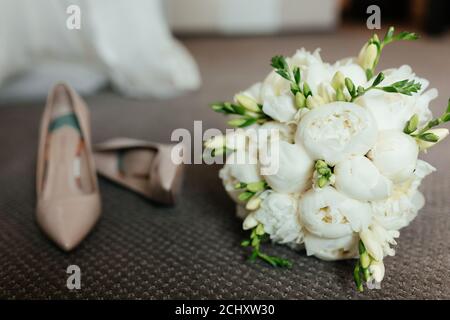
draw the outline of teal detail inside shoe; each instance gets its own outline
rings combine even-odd
[[[67,126],[72,127],[81,133],[81,129],[79,123],[75,114],[74,113],[70,113],[70,114],[63,115],[53,119],[49,126],[49,131],[52,132],[62,127]]]
[[[124,158],[126,151],[124,150],[120,150],[117,152],[118,162],[118,171],[122,174],[124,174]]]

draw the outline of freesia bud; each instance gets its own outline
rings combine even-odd
[[[243,222],[243,228],[244,230],[248,230],[253,228],[257,226],[258,225],[258,221],[255,219],[254,214],[249,214],[245,219]]]
[[[262,200],[258,197],[253,197],[247,202],[246,207],[247,210],[253,211],[259,208]]]
[[[255,112],[259,112],[261,111],[256,101],[250,97],[244,94],[239,94],[235,96],[235,100],[242,106],[248,110],[251,111]]]
[[[438,128],[436,129],[431,129],[426,132],[427,133],[431,133],[438,137],[438,140],[435,142],[431,142],[419,139],[417,139],[418,146],[421,151],[425,150],[433,146],[437,143],[441,141],[446,137],[449,135],[449,130],[445,128]]]
[[[315,96],[308,96],[307,100],[306,101],[306,106],[310,109],[312,109],[321,105],[325,104],[325,102],[323,98],[318,95],[313,95]]]
[[[304,95],[300,92],[297,92],[295,96],[295,100],[296,106],[298,109],[306,107],[306,99]]]
[[[376,45],[372,43],[368,45],[366,44],[361,51],[359,57],[358,56],[358,61],[360,65],[364,70],[371,69],[372,69],[378,54],[378,49]]]
[[[339,71],[337,71],[333,77],[331,83],[333,87],[335,90],[342,89],[345,85],[345,77],[343,73]]]

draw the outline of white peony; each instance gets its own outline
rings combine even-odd
[[[355,104],[344,102],[333,102],[314,109],[307,113],[300,121],[296,134],[296,142],[304,145],[307,151],[313,159],[321,159],[333,166],[344,159],[354,155],[365,155],[375,144],[377,137],[377,127],[372,115],[367,111]]]
[[[402,132],[391,130],[386,130],[379,133],[378,138],[375,145],[368,154],[368,156],[373,162],[380,172],[382,174],[396,183],[402,182],[410,178],[416,166],[419,150],[418,146],[414,138]]]
[[[301,145],[289,143],[285,141],[278,141],[271,144],[267,153],[261,154],[261,158],[267,159],[266,167],[275,167],[279,168],[272,174],[263,176],[264,178],[271,188],[278,192],[287,193],[295,193],[302,192],[311,185],[311,180],[313,172],[314,163]],[[278,152],[273,152],[276,147]]]
[[[380,200],[389,197],[392,192],[392,182],[388,179],[380,174],[379,170],[374,165],[366,156],[353,156],[338,163],[334,168],[335,182],[335,188],[339,191],[350,197],[360,201],[375,200]]]
[[[323,82],[330,82],[332,78],[333,74],[333,70],[330,64],[323,62],[320,56],[320,49],[316,49],[313,53],[311,53],[302,48],[295,53],[292,57],[287,60],[290,66],[292,67],[296,66],[300,68],[302,74],[302,78],[309,86],[314,96],[317,94],[319,84]]]
[[[379,130],[394,130],[403,131],[406,123],[414,114],[417,114],[419,118],[419,127],[423,127],[428,121],[432,119],[432,114],[429,108],[429,103],[437,97],[437,89],[432,89],[420,95],[407,96],[399,93],[391,93],[375,90],[370,91],[354,101],[371,112],[375,119]]]
[[[424,177],[436,170],[433,166],[422,160],[418,160],[414,173],[407,181],[394,185],[392,195],[388,198],[384,200],[376,201],[371,202],[374,218],[380,225],[389,230],[398,230],[406,226],[416,217],[417,213],[424,205],[424,200],[423,196],[418,189]]]
[[[417,77],[409,65],[403,65],[398,68],[394,68],[388,69],[382,71],[385,76],[384,79],[378,86],[387,86],[399,81],[405,80],[406,79],[415,81],[421,83],[421,88],[418,94],[424,91],[429,85],[429,81],[423,78]],[[369,81],[369,83],[372,83],[376,76],[374,74],[374,78]]]
[[[256,211],[250,214],[251,218],[255,219],[264,226],[264,231],[269,234],[271,239],[277,243],[288,244],[295,246],[301,244],[303,241],[303,232],[298,220],[297,209],[298,204],[296,199],[290,195],[274,192],[270,192],[262,202],[260,208]]]
[[[320,237],[331,238],[338,238],[350,235],[354,232],[358,232],[366,228],[371,223],[372,213],[369,204],[349,198],[340,193],[331,187],[325,187],[321,189],[311,189],[302,195],[299,202],[299,208],[300,220],[308,232]]]
[[[296,124],[286,124],[274,121],[268,121],[261,125],[258,130],[267,130],[267,132],[268,136],[271,137],[272,142],[273,141],[275,140],[271,134],[275,131],[279,134],[277,138],[283,141],[286,141],[290,143],[293,143],[295,138]]]
[[[356,257],[358,254],[358,243],[359,239],[357,233],[353,233],[339,238],[329,238],[319,237],[313,234],[309,233],[305,233],[304,239],[305,247],[308,256],[313,255],[320,259],[328,261],[347,259]]]

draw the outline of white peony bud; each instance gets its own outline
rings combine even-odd
[[[402,182],[410,178],[416,166],[419,149],[414,138],[402,132],[392,130],[380,131],[376,144],[368,154],[369,157],[380,172],[383,175],[390,179],[395,183]]]
[[[366,156],[354,156],[340,162],[334,167],[335,183],[335,188],[339,191],[354,199],[362,201],[369,201],[385,199],[391,195],[392,191],[392,182],[388,179],[380,174],[379,170],[374,165]]]
[[[343,237],[367,228],[372,218],[372,214],[370,206],[366,203],[348,198],[331,187],[325,187],[321,189],[311,189],[302,196],[299,201],[299,208],[300,220],[307,230],[316,236],[330,238],[338,238]]]
[[[371,114],[356,104],[344,102],[334,102],[314,109],[305,114],[299,124],[296,134],[296,142],[303,145],[312,158],[325,160],[328,164],[333,166],[344,159],[354,155],[365,155],[374,145],[377,138],[377,129],[376,124]]]
[[[292,193],[301,192],[310,186],[314,163],[301,145],[295,144],[291,144],[285,141],[280,140],[271,144],[267,152],[260,150],[260,158],[266,167],[276,167],[279,169],[272,174],[263,176],[264,178],[271,188],[277,192],[286,193]],[[276,152],[273,152],[273,148],[278,148],[278,157]],[[277,164],[273,162],[278,162]]]
[[[419,139],[417,139],[417,142],[419,147],[421,151],[425,150],[433,146],[441,141],[449,135],[449,130],[445,128],[435,128],[437,129],[433,129],[427,130],[427,133],[431,133],[435,135],[439,138],[438,141],[434,142],[430,142]]]

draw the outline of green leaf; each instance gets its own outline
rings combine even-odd
[[[291,80],[288,72],[289,71],[283,70],[279,69],[281,70],[276,70],[276,73],[280,75],[282,77],[288,80]]]
[[[361,273],[360,267],[360,263],[359,260],[356,264],[356,265],[353,272],[354,278],[355,283],[358,291],[362,292],[364,291],[361,279],[360,273]]]
[[[232,107],[234,111],[233,113],[235,114],[244,115],[246,113],[246,109],[242,106],[233,104],[231,104],[231,108]]]
[[[419,37],[416,33],[404,31],[394,37],[395,40],[406,40],[408,41],[413,40],[417,40]]]
[[[250,245],[250,240],[245,240],[241,242],[241,246],[246,247]]]
[[[449,113],[445,113],[441,118],[442,122],[446,122],[450,121],[450,111]]]
[[[439,137],[433,133],[429,132],[428,132],[421,134],[417,137],[420,139],[429,142],[437,142],[439,141]]]
[[[393,38],[394,33],[395,29],[393,26],[391,26],[386,33],[386,34],[383,40],[384,42],[389,41]]]
[[[397,93],[399,93],[407,95],[412,95],[412,93],[417,93],[421,88],[421,84],[418,82],[413,81],[415,80],[404,80],[393,83],[389,86],[379,88],[386,92]]]
[[[294,67],[293,71],[295,83],[299,85],[301,80],[300,68],[298,67]]]
[[[277,55],[271,58],[271,66],[276,69],[288,70],[288,65],[285,59],[282,55]]]
[[[373,87],[377,86],[379,84],[383,81],[385,77],[383,73],[381,71],[377,76],[372,84]]]
[[[449,113],[450,113],[450,99],[449,97],[448,104],[446,112]]]

